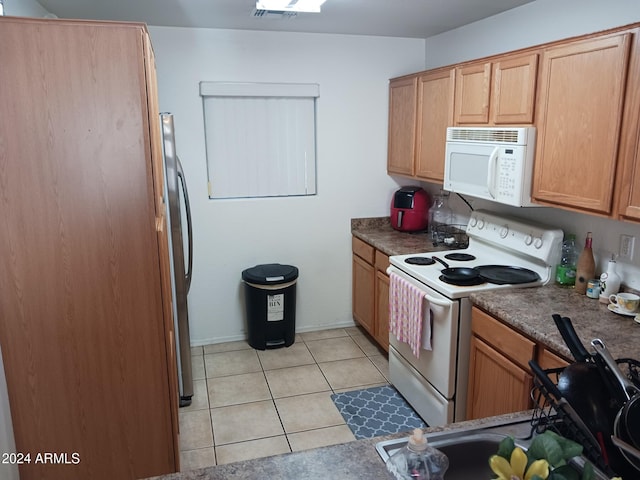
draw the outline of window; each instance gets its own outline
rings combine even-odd
[[[203,98],[209,190],[209,198],[225,198],[312,195],[316,194],[316,174],[315,103],[320,91],[318,84],[281,84],[200,82],[200,94]]]

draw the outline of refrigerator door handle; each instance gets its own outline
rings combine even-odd
[[[176,155],[177,172],[184,195],[187,225],[188,249],[188,255],[187,268],[185,273],[186,291],[188,293],[190,289],[192,275],[193,253],[192,219],[188,192],[184,175],[184,172],[179,157]]]

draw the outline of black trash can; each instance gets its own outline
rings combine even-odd
[[[262,350],[292,345],[294,343],[295,331],[296,285],[299,270],[294,266],[277,264],[263,264],[242,271],[242,279],[245,283],[245,291],[248,331],[248,343],[255,349]]]

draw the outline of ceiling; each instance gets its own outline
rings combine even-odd
[[[124,21],[141,21],[150,25],[165,26],[215,28],[349,34],[419,38],[426,38],[534,1],[530,0],[326,0],[321,14],[301,13],[291,19],[273,15],[255,17],[252,13],[255,8],[255,0],[37,0],[45,9],[61,18],[76,18]]]

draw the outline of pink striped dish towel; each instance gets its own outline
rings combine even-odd
[[[429,321],[423,322],[423,311],[429,311],[429,306],[425,298],[425,293],[395,273],[390,273],[389,314],[389,330],[400,341],[408,344],[411,348],[414,355],[419,358],[420,349],[431,350],[431,326]]]

